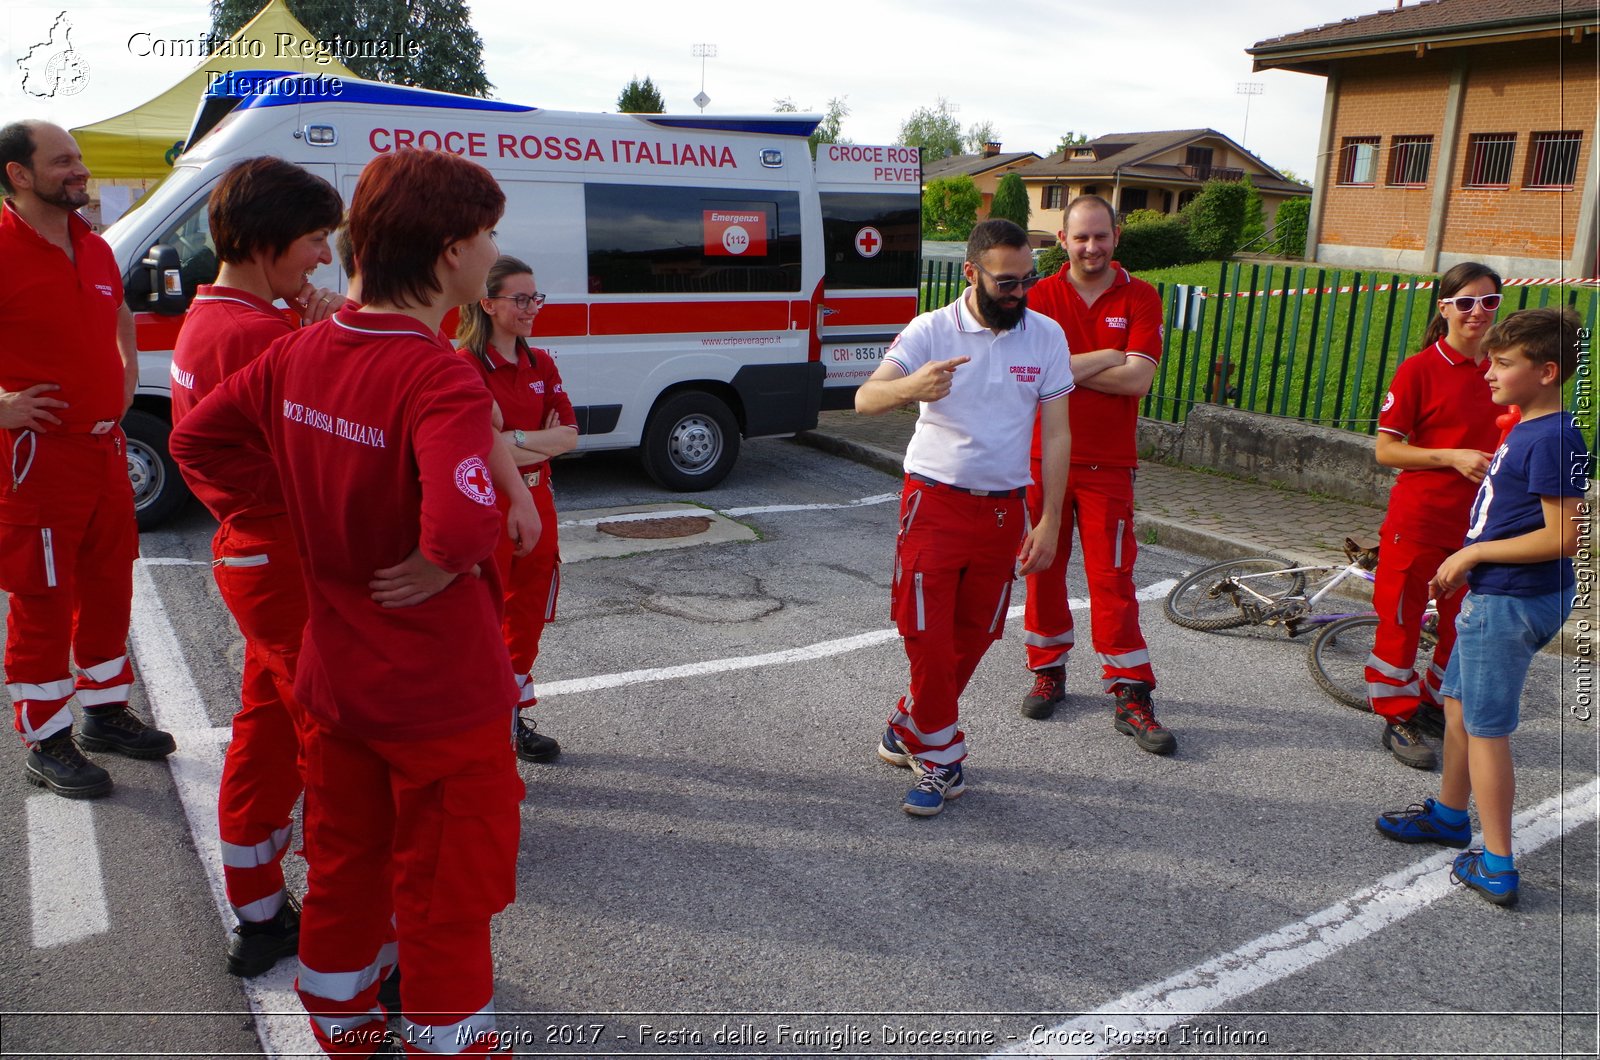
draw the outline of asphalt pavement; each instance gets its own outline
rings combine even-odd
[[[969,792],[932,821],[898,811],[909,777],[879,761],[871,748],[905,679],[905,656],[886,613],[895,519],[896,439],[845,438],[846,428],[909,430],[910,423],[829,416],[808,442],[879,448],[865,464],[775,440],[749,442],[725,486],[694,498],[749,532],[567,558],[559,613],[539,661],[540,727],[564,743],[557,764],[527,766],[518,901],[494,921],[499,1024],[520,1055],[1093,1055],[1105,1052],[1397,1056],[1594,1054],[1595,936],[1595,724],[1547,707],[1570,683],[1562,660],[1537,660],[1518,744],[1524,902],[1510,912],[1448,887],[1439,853],[1387,844],[1372,831],[1372,813],[1430,795],[1438,778],[1401,767],[1379,749],[1374,719],[1335,705],[1310,683],[1303,644],[1274,633],[1201,634],[1163,621],[1157,602],[1176,580],[1219,555],[1295,551],[1293,539],[1266,535],[1294,494],[1151,464],[1140,474],[1139,493],[1162,492],[1170,517],[1143,503],[1136,579],[1159,677],[1158,710],[1181,744],[1173,757],[1148,756],[1113,728],[1095,667],[1080,658],[1068,671],[1068,703],[1044,723],[1021,718],[1016,704],[1028,685],[1017,616],[980,666],[962,706],[972,752]],[[194,511],[145,540],[136,578],[137,705],[179,732],[179,753],[166,763],[109,762],[119,785],[110,798],[73,808],[0,773],[0,870],[19,882],[0,897],[0,1055],[299,1055],[309,1039],[285,969],[239,984],[218,968],[229,919],[216,905],[215,774],[238,690],[239,641],[208,577],[210,519]],[[684,500],[655,489],[625,454],[591,454],[557,468],[563,543],[630,510]],[[1304,537],[1334,543],[1360,521],[1317,507]],[[1194,523],[1187,506],[1235,519],[1215,529]],[[1228,489],[1259,490],[1260,516],[1237,519],[1248,499]],[[291,886],[303,887],[303,860],[289,856]]]

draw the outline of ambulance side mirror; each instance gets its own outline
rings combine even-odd
[[[146,309],[164,315],[182,315],[188,306],[181,274],[181,265],[177,248],[168,245],[158,244],[151,247],[141,262],[146,271],[147,280]]]

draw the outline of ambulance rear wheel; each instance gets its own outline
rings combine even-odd
[[[123,417],[122,426],[127,439],[126,459],[129,477],[133,488],[136,515],[139,530],[151,529],[175,514],[191,496],[168,449],[169,424],[162,418],[147,411],[132,409]]]
[[[666,398],[655,410],[648,424],[641,447],[641,460],[646,471],[660,486],[673,491],[686,492],[710,489],[720,483],[730,471],[738,455],[740,436],[737,421],[728,406],[719,398],[701,391],[684,391]]]

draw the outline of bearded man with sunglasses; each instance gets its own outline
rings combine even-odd
[[[966,747],[958,716],[958,699],[990,644],[1002,637],[1013,578],[1049,566],[1056,549],[1070,445],[1065,397],[1074,383],[1061,327],[1027,308],[1027,292],[1037,280],[1025,231],[1008,220],[988,220],[973,228],[963,272],[970,286],[955,303],[915,318],[893,342],[881,365],[856,393],[856,410],[870,416],[918,401],[920,417],[906,454],[891,608],[909,660],[909,688],[892,711],[876,752],[887,763],[913,769],[919,777],[901,805],[911,815],[931,816],[964,792]],[[1040,471],[1039,506],[1030,530],[1023,501],[1030,481],[1028,438],[1038,418],[1048,448]]]
[[[1084,195],[1069,203],[1064,230],[1057,234],[1070,266],[1040,282],[1034,294],[1034,307],[1060,324],[1066,333],[1077,388],[1068,404],[1074,441],[1063,509],[1063,538],[1054,563],[1028,576],[1025,627],[1027,661],[1036,683],[1021,705],[1023,716],[1044,720],[1064,701],[1065,663],[1076,639],[1065,580],[1074,524],[1082,547],[1084,575],[1089,590],[1092,645],[1102,668],[1102,691],[1115,695],[1114,725],[1147,752],[1165,755],[1176,750],[1176,738],[1156,720],[1150,694],[1156,683],[1140,624],[1133,575],[1137,546],[1133,524],[1138,404],[1150,388],[1162,351],[1162,307],[1159,293],[1149,284],[1132,276],[1112,258],[1120,233],[1113,206],[1100,196]],[[1032,453],[1036,483],[1050,442],[1036,427]],[[1030,510],[1037,510],[1038,493],[1029,491]]]

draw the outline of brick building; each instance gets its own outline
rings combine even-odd
[[[1099,194],[1124,213],[1140,208],[1174,214],[1198,194],[1209,179],[1242,180],[1247,174],[1261,194],[1264,218],[1270,227],[1278,206],[1287,199],[1311,194],[1310,188],[1286,177],[1222,133],[1209,129],[1198,129],[1109,134],[1065,149],[1019,170],[1034,210],[1032,227],[1052,232],[1065,229],[1065,207],[1080,194]]]
[[[1572,277],[1597,275],[1596,156],[1600,5],[1596,0],[1426,0],[1260,42],[1248,50],[1256,70],[1286,69],[1327,77],[1306,257],[1332,265],[1438,272],[1462,260],[1483,260],[1507,276]]]

